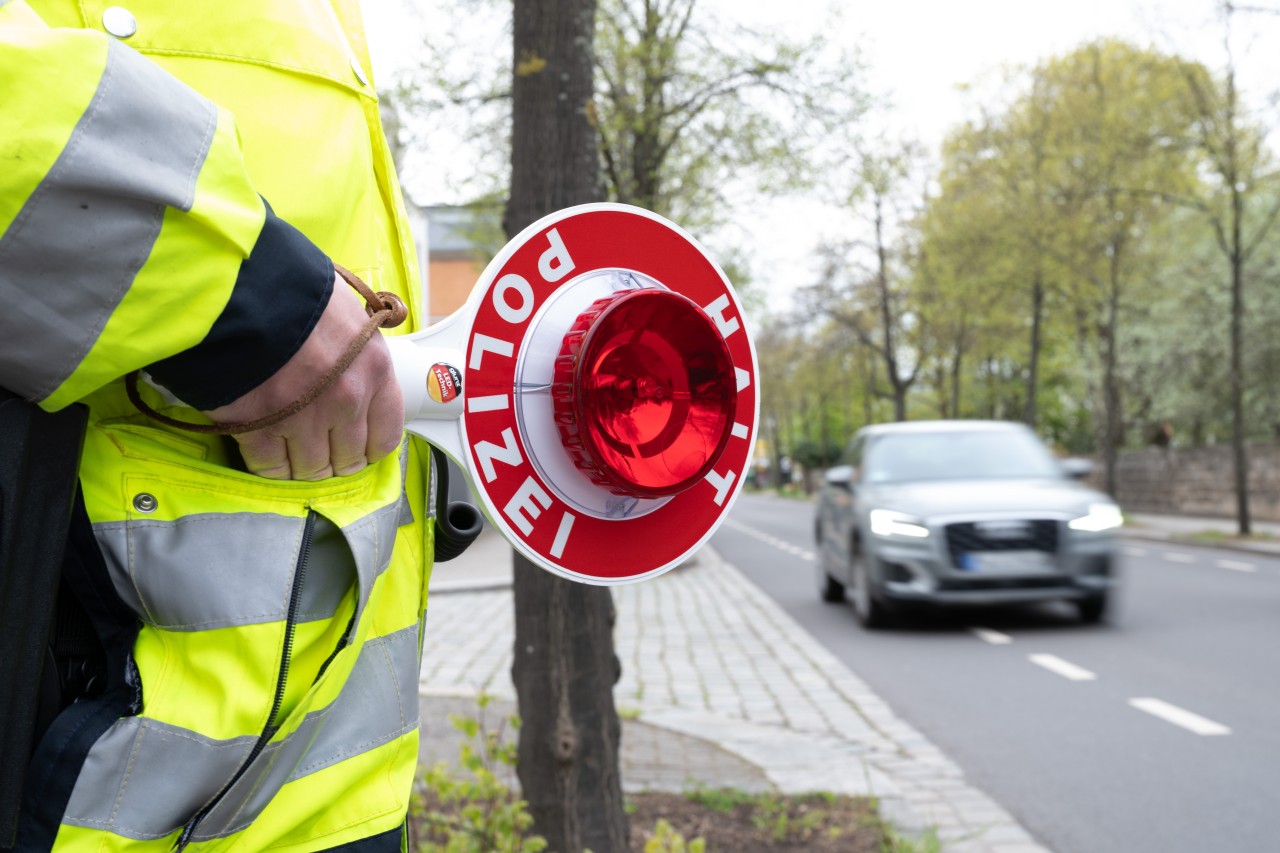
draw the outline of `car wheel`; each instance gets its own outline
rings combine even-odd
[[[872,589],[867,567],[867,559],[856,549],[851,560],[851,575],[853,582],[853,605],[856,617],[863,628],[874,629],[885,626],[889,620],[889,614],[885,606],[878,598]]]
[[[822,600],[829,603],[839,603],[845,601],[845,584],[836,580],[829,575],[820,561],[817,570],[817,578],[819,593]]]
[[[1099,593],[1076,601],[1076,605],[1081,621],[1087,624],[1096,624],[1102,621],[1107,614],[1108,598],[1106,593]]]
[[[815,526],[815,537],[817,553],[817,560],[816,577],[819,594],[822,600],[829,603],[842,603],[845,599],[845,584],[831,577],[827,570],[827,555],[822,525],[820,521]]]

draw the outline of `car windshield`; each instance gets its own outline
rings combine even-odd
[[[1048,450],[1031,432],[1012,430],[987,430],[916,432],[882,435],[870,443],[865,461],[864,478],[868,483],[885,483],[909,481],[1062,477],[1062,471]]]

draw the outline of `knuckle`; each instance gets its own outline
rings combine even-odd
[[[300,473],[295,476],[296,480],[312,481],[326,479],[334,476],[334,470],[332,465],[327,464],[314,472],[306,473]]]
[[[335,383],[328,393],[328,405],[338,416],[349,420],[355,418],[365,406],[367,394],[363,383],[348,374],[344,374]]]
[[[352,462],[342,465],[334,466],[335,474],[339,476],[349,476],[365,469],[368,464],[364,457]]]
[[[290,466],[286,463],[269,466],[255,466],[249,463],[245,463],[251,473],[262,478],[284,480],[291,479],[292,473]]]
[[[398,450],[401,443],[402,437],[400,432],[387,431],[386,435],[371,436],[369,443],[371,461],[383,458]]]

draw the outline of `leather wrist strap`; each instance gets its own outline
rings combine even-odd
[[[125,388],[129,398],[140,411],[152,419],[169,426],[196,433],[230,435],[247,433],[277,424],[295,415],[326,392],[349,367],[380,328],[392,328],[401,324],[407,317],[407,308],[397,295],[386,291],[374,292],[365,282],[345,268],[335,263],[334,268],[337,274],[364,298],[369,319],[349,345],[339,360],[318,380],[294,402],[273,413],[251,421],[235,423],[199,424],[176,419],[159,412],[144,401],[139,390],[140,371],[133,371],[125,376]]]

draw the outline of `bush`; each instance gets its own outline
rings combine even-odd
[[[670,823],[664,819],[658,819],[653,836],[647,840],[644,846],[644,853],[705,853],[706,846],[704,838],[695,838],[687,843],[681,834],[673,829]]]
[[[441,760],[425,771],[417,781],[410,807],[410,850],[421,853],[537,853],[546,849],[547,841],[531,832],[533,820],[527,811],[527,804],[508,788],[499,777],[502,768],[513,768],[516,763],[516,745],[504,741],[503,735],[506,724],[518,729],[519,718],[511,715],[493,731],[485,724],[484,711],[490,701],[488,696],[478,697],[479,713],[476,719],[451,714],[451,723],[466,736],[459,755],[460,773]]]

